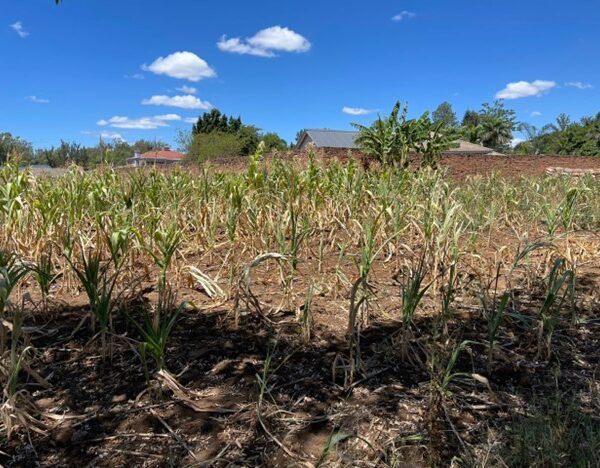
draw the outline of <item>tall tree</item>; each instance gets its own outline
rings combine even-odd
[[[462,126],[465,127],[477,127],[480,123],[480,116],[479,112],[472,110],[467,110],[464,115],[462,122]]]
[[[481,144],[499,151],[509,151],[510,145],[516,125],[516,115],[514,111],[505,108],[503,101],[498,100],[491,104],[485,102],[479,112],[467,111],[463,119],[463,124],[461,130],[462,136],[472,142]]]
[[[266,153],[274,150],[279,151],[285,151],[288,147],[286,141],[281,138],[278,134],[273,132],[269,132],[262,135],[261,139],[264,143]]]
[[[0,164],[4,164],[12,154],[27,161],[33,156],[32,145],[28,142],[7,132],[0,133]]]
[[[233,133],[234,134],[239,132],[242,126],[241,118],[228,117],[227,115],[223,114],[217,109],[213,109],[209,112],[206,112],[200,116],[192,128],[192,134],[207,134],[213,132]]]
[[[432,120],[434,124],[440,124],[444,128],[454,128],[458,127],[458,121],[455,113],[452,106],[449,102],[442,102],[432,114]]]

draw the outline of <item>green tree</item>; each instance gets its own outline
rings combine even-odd
[[[261,139],[264,143],[264,148],[265,152],[278,151],[284,151],[288,149],[288,146],[285,140],[282,139],[278,134],[273,132],[262,134]]]
[[[455,113],[452,106],[449,102],[442,102],[432,114],[432,120],[434,124],[440,124],[446,128],[454,128],[458,127],[458,121]]]
[[[220,158],[235,157],[242,154],[242,148],[243,144],[241,139],[235,134],[217,131],[204,134],[198,134],[193,136],[188,155],[191,160],[200,163],[210,160]]]
[[[147,140],[141,139],[134,142],[130,147],[131,152],[141,154],[152,151],[156,151],[163,150],[170,147],[164,142],[160,140]]]
[[[201,115],[192,128],[192,134],[205,134],[213,132],[219,132],[237,134],[243,126],[240,117],[234,118],[221,113],[218,109],[212,109],[212,110]]]
[[[480,133],[481,143],[485,146],[500,151],[505,150],[512,141],[513,129],[512,123],[497,117],[489,117],[482,120],[481,127],[481,135]]]
[[[480,122],[480,116],[479,112],[471,110],[467,110],[464,115],[462,122],[462,126],[465,127],[475,127],[479,126]]]
[[[528,131],[526,123],[523,129],[527,135],[527,140],[516,147],[515,151],[522,153],[538,152],[544,154],[576,155],[585,156],[600,156],[600,113],[594,117],[584,117],[578,122],[572,122],[566,114],[560,114],[557,118],[555,123],[548,124],[538,131]]]
[[[462,136],[471,142],[481,144],[499,151],[508,151],[513,137],[513,132],[517,126],[516,121],[516,115],[514,111],[505,108],[503,101],[498,100],[491,104],[485,102],[479,112],[467,111],[463,119],[462,126],[460,130]]]
[[[484,103],[480,112],[481,126],[481,140],[483,145],[499,151],[506,151],[510,146],[513,136],[513,131],[516,126],[516,113],[512,110],[506,109],[502,100],[496,100],[493,104]]]
[[[258,127],[250,125],[244,125],[240,117],[235,118],[221,113],[217,108],[203,114],[192,128],[192,142],[197,135],[204,135],[213,133],[228,134],[233,135],[239,139],[241,143],[241,151],[240,155],[246,155],[254,153],[260,141],[261,137]]]
[[[253,154],[256,150],[260,142],[261,138],[259,131],[255,126],[249,125],[241,125],[241,127],[236,134],[241,142],[241,155],[248,155]]]
[[[13,153],[18,156],[24,161],[29,161],[33,156],[33,152],[32,145],[28,142],[7,132],[0,133],[0,164],[4,164]]]
[[[515,147],[514,151],[519,154],[540,154],[544,152],[544,141],[542,137],[552,131],[552,125],[546,125],[539,129],[533,125],[528,123],[522,122],[517,127],[518,131],[525,133],[526,137],[525,141],[520,143]]]
[[[230,138],[224,139],[223,134],[231,135],[240,141],[234,147],[239,148],[237,156],[254,154],[261,140],[265,140],[265,149],[268,151],[275,149],[281,150],[287,148],[287,143],[276,134],[272,132],[263,134],[256,126],[243,124],[240,117],[234,117],[223,114],[217,109],[213,109],[199,117],[196,123],[193,127],[190,135],[183,133],[178,135],[178,142],[180,146],[193,152],[197,150],[198,141],[202,140],[201,136],[215,133],[219,134],[213,141],[227,142],[226,147],[233,148],[231,144],[234,138]],[[220,144],[216,144],[215,147],[220,147]],[[232,156],[228,154],[225,156]]]

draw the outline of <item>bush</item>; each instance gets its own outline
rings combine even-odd
[[[225,157],[233,157],[242,155],[243,142],[239,136],[235,134],[222,132],[213,132],[205,134],[198,134],[194,135],[192,141],[190,149],[189,157],[196,162],[202,162],[213,159]]]

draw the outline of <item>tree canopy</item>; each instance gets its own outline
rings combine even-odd
[[[4,164],[12,155],[17,156],[26,161],[31,159],[33,155],[33,151],[31,143],[28,142],[19,137],[15,136],[7,132],[0,133],[0,164]]]
[[[432,114],[432,120],[434,124],[440,124],[444,127],[450,128],[454,128],[458,127],[458,121],[455,113],[452,106],[449,102],[442,102],[436,109]]]
[[[484,103],[479,111],[467,110],[464,115],[460,131],[463,138],[471,142],[484,145],[485,146],[501,152],[508,152],[513,138],[513,131],[517,129],[516,116],[514,111],[506,108],[502,100],[497,100],[491,104],[489,103]]]
[[[189,139],[184,138],[190,158],[199,162],[218,157],[242,156],[254,154],[260,142],[264,141],[265,151],[282,150],[287,149],[287,143],[275,133],[262,133],[260,129],[253,125],[247,125],[243,123],[241,117],[226,116],[217,109],[213,109],[200,116],[192,128],[191,134]]]
[[[124,141],[119,141],[107,142],[101,141],[95,146],[89,147],[73,142],[62,141],[58,147],[53,147],[46,149],[39,149],[35,152],[31,162],[37,164],[47,164],[52,167],[63,167],[73,163],[85,168],[90,168],[100,164],[121,165],[125,164],[127,159],[131,157],[136,153],[144,153],[150,151],[160,150],[169,147],[164,142],[158,141],[151,141],[142,139],[130,144]]]
[[[600,113],[593,117],[584,117],[578,122],[573,122],[564,112],[556,118],[555,122],[538,129],[528,124],[521,124],[520,128],[526,135],[526,141],[519,143],[515,148],[515,152],[522,154],[529,154],[533,153],[542,154],[574,155],[585,156],[600,156]]]

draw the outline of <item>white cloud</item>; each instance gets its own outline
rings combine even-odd
[[[24,30],[21,20],[14,23],[9,26],[20,36],[18,37],[24,38],[29,37],[30,33]]]
[[[208,65],[206,61],[191,52],[185,51],[172,53],[166,57],[160,57],[151,64],[142,66],[142,69],[161,75],[166,75],[173,78],[184,79],[194,82],[196,82],[202,79],[216,76],[216,72]]]
[[[130,129],[147,130],[156,129],[162,127],[167,127],[170,125],[166,122],[173,121],[181,121],[181,116],[174,114],[166,114],[164,115],[160,115],[149,117],[143,117],[134,119],[123,116],[115,116],[107,120],[103,119],[98,121],[96,125],[103,126],[109,126],[115,128]]]
[[[586,83],[579,81],[575,81],[577,82],[569,82],[565,83],[565,86],[570,87],[576,88],[580,90],[586,90],[593,89],[593,85],[588,83]]]
[[[182,120],[182,117],[177,114],[162,114],[164,115],[159,115],[152,117],[155,119],[161,121],[178,121]]]
[[[511,140],[511,145],[512,147],[516,147],[519,143],[522,143],[526,141],[525,139],[516,137]]]
[[[184,122],[193,124],[197,123],[198,119],[197,117],[188,117],[183,119]]]
[[[405,10],[392,17],[392,21],[399,22],[400,22],[406,19],[411,19],[417,16],[414,12],[410,12],[410,11]]]
[[[155,95],[148,99],[143,99],[142,104],[147,105],[158,105],[174,107],[185,109],[201,109],[206,110],[211,108],[212,106],[209,102],[203,101],[197,97],[190,95],[167,96],[165,95]]]
[[[531,112],[530,116],[533,117],[539,117],[543,114],[542,113],[538,111],[535,111]]]
[[[224,35],[217,44],[218,48],[222,51],[227,52],[241,54],[245,54],[263,57],[272,57],[276,55],[273,52],[253,47],[245,43],[239,38],[232,38],[228,39]]]
[[[186,94],[195,94],[197,93],[197,89],[195,87],[183,85],[175,90],[182,92]]]
[[[114,132],[106,131],[104,132],[100,132],[99,134],[100,138],[115,140],[120,141],[125,141],[121,134]]]
[[[258,31],[254,36],[244,39],[237,37],[229,39],[224,35],[217,44],[218,48],[223,51],[232,53],[253,55],[263,57],[272,57],[276,56],[276,52],[293,52],[300,53],[309,51],[311,47],[311,43],[303,36],[286,27],[274,26]]]
[[[25,99],[30,102],[38,104],[48,104],[50,101],[47,99],[40,98],[34,95],[30,95],[32,96],[27,96]]]
[[[145,80],[145,76],[141,73],[136,73],[132,75],[125,75],[123,76],[127,79]]]
[[[372,109],[358,108],[344,106],[342,110],[344,113],[355,116],[367,115],[375,112],[377,111]]]
[[[536,80],[532,82],[523,81],[508,83],[505,88],[496,93],[496,98],[501,99],[516,99],[534,96],[539,96],[557,86],[555,81]]]

